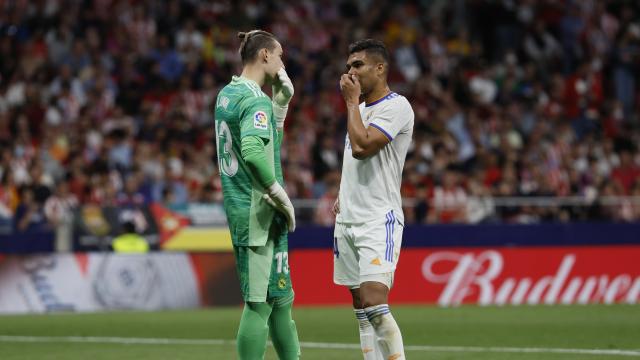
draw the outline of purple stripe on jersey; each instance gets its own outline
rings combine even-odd
[[[398,95],[398,94],[394,92],[390,92],[390,93],[386,95],[382,98],[371,103],[367,104],[365,104],[365,107],[369,107],[377,104],[385,100],[386,100],[397,97]]]
[[[393,137],[383,129],[383,128],[376,124],[372,123],[370,123],[369,126],[371,126],[379,130],[391,141],[393,140]]]

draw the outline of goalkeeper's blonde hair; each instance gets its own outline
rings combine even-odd
[[[242,64],[244,65],[253,62],[261,49],[265,48],[271,51],[275,49],[277,40],[273,34],[263,30],[252,30],[248,32],[239,32],[237,37],[241,39],[241,43],[238,51],[241,57]]]

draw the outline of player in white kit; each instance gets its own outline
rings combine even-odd
[[[334,283],[348,287],[352,294],[354,310],[360,327],[361,346],[365,360],[383,359],[388,360],[405,359],[401,333],[389,309],[388,298],[399,256],[404,222],[400,190],[403,167],[412,136],[414,120],[413,110],[406,98],[390,90],[387,84],[387,76],[389,69],[389,56],[384,43],[367,38],[350,45],[347,65],[348,73],[341,76],[340,85],[348,112],[348,133],[345,144],[342,174],[339,196],[334,207],[336,222],[334,237]],[[359,103],[362,95],[364,102]]]

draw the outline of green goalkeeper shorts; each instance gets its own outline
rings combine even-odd
[[[288,260],[288,238],[286,226],[283,230],[275,221],[271,228],[267,243],[263,246],[234,246],[234,252],[236,259],[236,266],[240,282],[241,291],[245,302],[264,302],[270,299],[289,295],[292,290]]]

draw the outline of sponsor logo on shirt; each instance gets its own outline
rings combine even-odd
[[[261,111],[257,111],[254,115],[254,127],[258,129],[265,130],[268,128],[268,118],[265,112]]]

